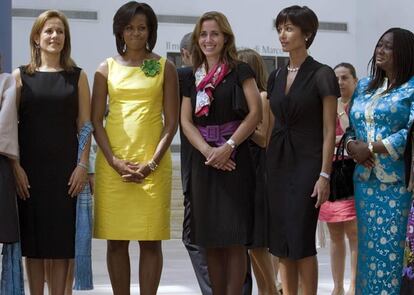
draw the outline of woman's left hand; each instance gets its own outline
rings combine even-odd
[[[210,153],[206,160],[205,164],[211,166],[215,168],[220,169],[224,166],[225,166],[233,151],[233,148],[228,144],[226,143],[219,147],[214,147],[212,148]]]
[[[148,164],[143,163],[143,164],[140,163],[136,165],[138,166],[134,166],[134,169],[136,169],[135,173],[122,175],[122,177],[125,182],[129,182],[142,183],[145,178],[152,172],[148,165]],[[133,168],[132,166],[129,168]]]
[[[320,176],[316,183],[312,194],[311,197],[317,197],[317,201],[315,205],[315,209],[321,206],[324,202],[328,200],[330,192],[330,182],[327,178]]]
[[[88,176],[87,171],[84,167],[78,166],[76,166],[76,167],[72,173],[68,183],[69,189],[68,193],[71,197],[75,197],[76,196],[81,192],[88,181]]]

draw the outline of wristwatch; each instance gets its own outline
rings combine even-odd
[[[369,142],[368,144],[368,148],[371,153],[374,153],[373,149],[373,145],[372,142]]]
[[[228,139],[226,143],[229,145],[230,145],[230,147],[234,150],[237,146],[235,142],[235,141],[230,138],[231,139]]]

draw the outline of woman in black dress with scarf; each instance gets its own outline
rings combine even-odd
[[[187,89],[183,89],[183,97],[181,113],[181,122],[183,131],[193,147],[190,179],[191,231],[190,237],[192,243],[206,248],[208,269],[214,294],[242,294],[242,289],[246,274],[246,245],[252,242],[253,218],[253,202],[255,179],[254,171],[248,145],[246,139],[255,129],[261,118],[260,97],[251,67],[238,61],[233,32],[225,16],[218,12],[207,12],[198,21],[193,33],[193,52],[192,56],[195,72],[193,82]],[[232,108],[232,93],[237,84],[245,94],[249,110],[247,116],[239,116]]]
[[[277,16],[275,24],[283,50],[289,53],[289,65],[274,72],[269,76],[268,89],[271,110],[274,117],[271,121],[272,130],[267,152],[267,184],[269,203],[269,248],[271,253],[280,258],[280,268],[284,294],[297,294],[299,275],[301,280],[302,294],[317,294],[317,264],[315,244],[315,232],[320,205],[327,200],[330,191],[329,182],[335,139],[335,125],[337,98],[340,94],[336,76],[331,68],[316,61],[306,53],[313,41],[318,27],[318,21],[314,12],[305,6],[292,6],[282,10]]]

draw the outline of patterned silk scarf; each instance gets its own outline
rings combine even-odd
[[[228,65],[224,63],[217,63],[211,70],[207,75],[205,64],[203,64],[195,71],[196,89],[197,92],[196,99],[195,115],[198,117],[204,116],[202,115],[208,116],[209,112],[209,108],[213,99],[213,94],[214,90],[219,83],[223,80],[224,76],[228,73],[229,69]]]

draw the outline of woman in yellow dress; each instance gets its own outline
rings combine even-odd
[[[113,30],[119,55],[106,59],[98,68],[95,75],[92,100],[92,119],[95,129],[95,136],[99,149],[96,161],[95,216],[94,237],[107,240],[107,265],[114,294],[130,294],[130,265],[128,249],[130,240],[139,240],[140,252],[139,274],[140,294],[156,294],[160,279],[163,261],[161,247],[161,240],[170,239],[170,207],[172,167],[169,146],[177,129],[178,119],[178,81],[175,68],[172,63],[152,52],[157,39],[157,19],[151,7],[146,4],[132,1],[119,8],[114,17]],[[107,96],[109,96],[109,113],[104,127],[103,121],[106,107]]]

